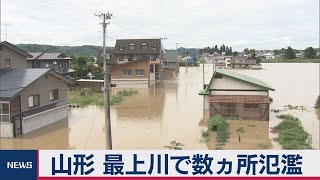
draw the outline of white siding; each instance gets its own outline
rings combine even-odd
[[[0,123],[0,138],[13,138],[13,123]]]
[[[224,78],[218,78],[213,80],[213,82],[210,87],[210,89],[218,89],[243,90],[267,90],[263,88],[256,85],[251,84],[246,82],[225,76],[222,77]]]

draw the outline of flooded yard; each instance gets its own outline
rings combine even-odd
[[[203,72],[201,66],[186,69],[181,67],[177,80],[166,81],[161,88],[140,89],[138,94],[127,97],[118,105],[112,106],[111,111],[113,148],[117,150],[142,149],[162,149],[172,141],[176,141],[183,144],[182,149],[188,150],[199,149],[215,149],[215,142],[201,142],[201,131],[207,128],[203,120],[203,97],[198,95],[203,83]],[[269,109],[276,109],[285,110],[284,106],[289,104],[306,106],[306,110],[288,110],[280,113],[288,113],[298,117],[307,131],[312,135],[312,145],[313,149],[319,149],[319,113],[314,110],[313,106],[319,91],[319,64],[277,64],[263,64],[264,70],[235,70],[242,73],[261,79],[277,90],[269,94],[274,100]],[[106,136],[103,107],[89,106],[87,107],[70,109],[69,118],[32,132],[13,139],[0,139],[0,149],[106,149]],[[279,113],[271,113],[269,122],[246,121],[242,122],[245,129],[240,144],[236,130],[240,123],[236,121],[230,122],[230,130],[231,134],[229,142],[225,145],[225,149],[281,149],[278,144],[272,140],[275,135],[270,132],[270,128],[281,122],[275,116]],[[205,67],[205,82],[209,83],[213,70],[212,65],[208,63]]]

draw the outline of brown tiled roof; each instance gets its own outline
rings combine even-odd
[[[114,54],[160,54],[162,50],[162,48],[161,39],[119,39],[116,41],[115,50]],[[144,43],[147,44],[147,48],[146,50],[142,50],[140,45]],[[129,44],[131,44],[131,43],[135,45],[135,49],[133,50],[129,50]],[[156,45],[156,50],[153,50],[153,45]],[[123,46],[123,50],[120,50],[120,46],[122,45]]]

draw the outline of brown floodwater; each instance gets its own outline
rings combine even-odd
[[[206,124],[203,118],[203,98],[197,94],[202,89],[203,75],[202,67],[189,67],[187,71],[182,67],[176,80],[166,81],[162,87],[156,87],[148,89],[139,89],[139,94],[128,97],[119,105],[112,106],[111,111],[113,149],[122,150],[132,149],[136,150],[145,149],[162,149],[172,141],[176,141],[185,145],[181,148],[186,150],[199,149],[216,149],[215,133],[209,134],[212,141],[204,142],[201,136],[201,131],[206,129]],[[0,138],[0,149],[106,149],[106,135],[104,119],[104,108],[89,105],[88,107],[70,109],[68,118],[27,134],[11,139]],[[237,70],[237,72],[248,74],[265,81],[277,90],[269,94],[275,100],[271,105],[271,109],[284,109],[284,105],[288,104],[305,106],[307,110],[302,112],[298,110],[286,111],[300,118],[304,127],[312,136],[312,147],[319,150],[319,119],[316,111],[312,108],[319,93],[319,64],[263,64],[264,70],[259,71]],[[281,146],[272,140],[274,136],[269,129],[281,121],[275,118],[276,113],[271,113],[270,122],[246,121],[230,121],[230,139],[223,149],[281,149]],[[205,82],[208,83],[212,74],[212,65],[205,65]],[[243,126],[244,132],[240,133],[241,141],[239,141],[239,133],[235,130]]]

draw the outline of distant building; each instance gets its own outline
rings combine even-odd
[[[164,55],[163,64],[162,62],[163,75],[163,79],[166,80],[175,79],[177,75],[179,72],[179,64],[177,56],[178,55],[174,52],[166,52]]]
[[[265,59],[271,60],[269,59],[275,59],[275,57],[274,53],[265,53],[264,55]]]
[[[299,58],[304,58],[304,52],[302,51],[298,52],[300,53],[296,53],[296,57]]]
[[[0,69],[0,128],[1,137],[11,138],[23,134],[30,132],[57,121],[68,117],[67,85],[69,80],[60,74],[48,69],[25,69],[22,68],[18,69]]]
[[[210,82],[199,94],[204,96],[205,100],[205,109],[209,110],[210,117],[219,114],[225,117],[241,118],[245,120],[258,120],[269,121],[269,90],[274,91],[274,89],[265,83],[260,80],[228,70],[224,69],[217,69],[213,75]]]
[[[163,61],[163,55],[165,52],[160,39],[117,39],[115,47],[114,54],[117,66],[115,69],[117,69],[118,74],[114,74],[112,71],[112,76],[111,78],[116,80],[123,79],[134,78],[138,79],[142,79],[142,76],[150,81],[150,84],[153,84],[158,81],[162,81],[162,67],[161,65]],[[148,68],[143,69],[124,69],[129,67],[132,68],[137,68],[142,65],[145,68],[145,63],[148,63]],[[124,65],[119,67],[120,64],[125,64],[129,62],[128,66]],[[135,61],[140,62],[135,67]],[[131,75],[127,74],[131,71]],[[122,72],[122,75],[118,73]],[[136,74],[137,72],[136,76],[132,76]]]
[[[251,67],[251,66],[256,64],[256,60],[248,60],[248,57],[246,56],[219,56],[214,58],[214,61],[216,68],[220,69],[223,68],[240,68]]]
[[[71,75],[74,71],[74,70],[69,68],[70,62],[73,59],[67,56],[62,53],[53,53],[35,52],[31,52],[33,53],[29,53],[32,57],[27,58],[27,67],[30,68],[48,68],[52,69],[57,72],[61,74],[67,75],[67,74]]]

